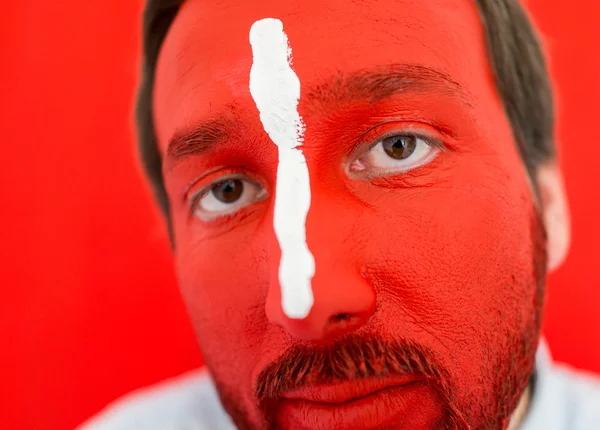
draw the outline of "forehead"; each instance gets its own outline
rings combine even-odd
[[[157,66],[154,97],[154,108],[158,137],[162,150],[175,129],[187,127],[193,122],[208,118],[230,106],[252,106],[248,80],[253,57],[248,34],[253,23],[264,18],[276,18],[282,21],[292,49],[293,67],[304,89],[340,72],[352,72],[390,64],[420,65],[433,68],[448,75],[473,95],[475,104],[495,95],[491,89],[492,78],[487,61],[483,29],[474,0],[361,0],[277,1],[241,2],[234,0],[188,0],[182,6],[164,42]]]

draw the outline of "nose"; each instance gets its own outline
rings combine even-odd
[[[278,278],[272,279],[267,298],[266,309],[267,316],[270,322],[281,327],[294,337],[307,341],[317,341],[340,336],[346,333],[354,331],[363,325],[373,312],[375,305],[375,295],[371,287],[361,275],[359,270],[355,270],[342,264],[337,267],[324,261],[315,256],[316,264],[316,271],[311,284],[312,288],[314,301],[311,310],[305,318],[301,319],[292,318],[284,313],[281,301],[281,292]]]
[[[311,282],[313,297],[313,303],[310,311],[306,317],[301,319],[288,316],[282,307],[281,292],[277,267],[273,267],[266,302],[266,313],[270,322],[281,327],[294,337],[306,341],[318,341],[340,336],[356,330],[364,324],[373,313],[375,306],[375,292],[362,272],[357,253],[352,241],[348,237],[348,232],[353,230],[352,225],[357,222],[347,212],[343,218],[331,216],[333,208],[329,207],[326,213],[319,213],[313,202],[307,222],[307,243],[315,261],[315,272]]]

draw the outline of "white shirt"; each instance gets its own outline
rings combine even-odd
[[[145,389],[139,390],[124,397],[78,428],[80,430],[235,430],[235,427],[220,404],[216,390],[208,373],[204,370],[196,370]],[[536,376],[529,410],[520,430],[600,430],[600,379],[594,375],[574,370],[566,366],[553,363],[546,345],[541,343],[536,356]]]

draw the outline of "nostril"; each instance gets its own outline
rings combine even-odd
[[[335,333],[339,334],[340,331],[346,331],[353,330],[356,326],[360,325],[360,318],[356,315],[349,313],[340,313],[330,317],[327,322],[325,328],[325,332],[329,333],[330,335]]]

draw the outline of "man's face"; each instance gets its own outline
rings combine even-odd
[[[474,0],[340,0],[261,2],[189,0],[182,7],[163,46],[157,70],[154,105],[158,139],[164,162],[163,172],[171,206],[179,281],[206,361],[228,410],[241,428],[329,429],[495,427],[505,425],[528,381],[538,337],[543,293],[544,242],[526,175],[495,86],[486,51],[483,29]],[[297,318],[282,306],[281,250],[285,247],[275,232],[281,206],[305,197],[300,186],[281,179],[296,167],[278,168],[282,155],[265,124],[264,109],[250,90],[251,71],[262,48],[250,44],[251,26],[267,17],[280,20],[292,51],[291,66],[300,83],[297,111],[303,124],[300,164],[308,171],[310,203],[305,219],[290,229],[303,229],[315,269],[310,285],[314,301],[306,318]],[[283,91],[273,79],[274,100]],[[257,67],[261,80],[270,72]]]

